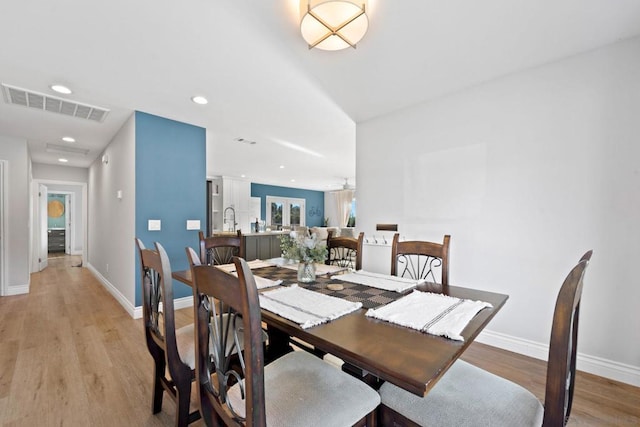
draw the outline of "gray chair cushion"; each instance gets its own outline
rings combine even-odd
[[[304,351],[293,351],[264,367],[265,402],[267,425],[283,427],[324,426],[351,426],[376,408],[380,402],[380,397],[375,391],[364,383]],[[233,408],[243,416],[245,408],[240,396],[240,389],[237,384],[228,391]]]
[[[534,426],[542,426],[543,407],[539,400],[528,390],[512,382],[483,370],[459,359],[423,399],[387,382],[379,390],[383,404],[411,420],[423,426],[489,426],[493,427]]]
[[[181,361],[188,365],[191,369],[195,369],[195,361],[194,324],[190,324],[176,330],[176,344]]]
[[[192,369],[195,369],[195,347],[194,324],[190,324],[176,330],[176,343],[181,360]],[[227,344],[227,354],[233,354],[237,353],[237,348],[244,349],[244,336],[241,322],[238,322],[238,339],[239,341],[237,346],[233,346],[233,342],[231,339]],[[262,330],[263,339],[264,343],[268,340],[268,336],[266,332]],[[226,322],[228,315],[223,313],[223,322]],[[213,351],[213,347],[210,342],[210,351]]]

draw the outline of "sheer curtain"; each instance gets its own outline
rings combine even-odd
[[[351,211],[353,196],[354,198],[354,190],[340,190],[332,193],[335,199],[338,213],[339,227],[342,228],[346,227],[349,217]]]

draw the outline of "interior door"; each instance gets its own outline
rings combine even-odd
[[[70,256],[71,252],[72,230],[71,224],[72,218],[71,219],[72,213],[71,208],[72,202],[71,200],[73,195],[69,194],[65,194],[65,253]]]
[[[3,262],[4,258],[3,254],[4,254],[4,211],[5,208],[4,203],[4,170],[5,164],[3,160],[0,160],[0,296],[3,296],[5,293],[4,272],[3,274],[4,267]]]
[[[46,186],[42,184],[39,184],[38,193],[39,217],[39,242],[38,267],[40,271],[47,267],[48,263],[47,256],[48,258],[48,212],[47,207],[48,191]]]

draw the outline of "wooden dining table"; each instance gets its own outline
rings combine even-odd
[[[432,335],[423,332],[365,316],[366,310],[390,294],[372,292],[372,297],[352,289],[350,284],[343,283],[352,292],[339,293],[329,290],[325,285],[342,283],[338,278],[333,279],[328,275],[323,275],[304,287],[327,294],[352,299],[356,293],[363,302],[363,308],[327,323],[304,329],[297,324],[265,309],[262,310],[262,319],[268,327],[269,339],[269,357],[276,357],[291,350],[289,337],[295,337],[324,352],[332,354],[345,362],[343,369],[367,379],[388,381],[416,395],[424,396],[463,353],[507,301],[507,295],[471,288],[430,283],[419,284],[417,290],[443,294],[459,298],[489,302],[493,307],[483,309],[472,319],[461,333],[465,341],[459,341]],[[282,286],[297,283],[295,270],[285,267],[273,266],[252,270],[255,276],[283,280]],[[173,272],[173,278],[188,285],[193,286],[190,270]]]

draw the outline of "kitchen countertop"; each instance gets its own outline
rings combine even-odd
[[[242,236],[264,236],[279,235],[288,234],[291,232],[289,231],[266,231],[264,232],[260,232],[242,233]]]
[[[258,232],[242,233],[242,236],[265,236],[278,235],[289,234],[291,231],[267,231],[263,232]],[[237,234],[236,232],[222,231],[214,231],[213,234],[215,236],[236,236]]]

